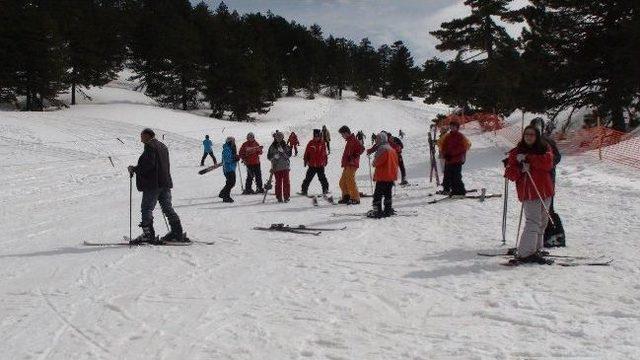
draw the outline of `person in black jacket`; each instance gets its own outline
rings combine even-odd
[[[138,161],[137,165],[127,167],[131,176],[136,175],[136,188],[142,193],[141,210],[141,226],[143,233],[135,239],[129,240],[133,244],[148,242],[156,242],[155,232],[153,226],[153,210],[159,201],[162,210],[168,221],[171,228],[170,232],[161,238],[161,242],[170,241],[189,242],[183,231],[179,217],[173,208],[171,200],[171,190],[173,186],[170,170],[169,152],[166,146],[155,138],[153,130],[146,128],[140,133],[141,141],[144,145],[144,150]]]

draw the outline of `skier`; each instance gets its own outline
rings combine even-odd
[[[328,154],[330,154],[331,153],[330,144],[331,139],[330,134],[326,126],[327,125],[323,125],[322,130],[322,136],[324,141],[326,145]]]
[[[509,152],[504,176],[515,182],[519,200],[523,203],[523,210],[525,218],[525,225],[518,244],[515,258],[511,263],[531,262],[546,263],[546,260],[538,253],[543,245],[543,237],[548,218],[547,210],[554,194],[554,190],[550,172],[553,166],[553,153],[551,147],[543,140],[539,131],[533,126],[527,126],[524,130],[521,140],[516,147]]]
[[[358,131],[358,132],[356,136],[357,139],[364,148],[364,141],[366,137],[363,132],[362,130]]]
[[[342,192],[342,199],[338,201],[338,203],[351,205],[352,204],[360,204],[360,194],[355,179],[355,174],[359,166],[360,155],[364,152],[364,148],[358,141],[347,126],[342,126],[339,130],[340,135],[345,139],[346,143],[342,158],[341,165],[343,169],[339,184]]]
[[[376,134],[374,133],[372,133],[371,138],[371,144],[372,146],[375,145],[376,141]]]
[[[376,138],[375,153],[373,163],[375,170],[373,178],[376,183],[372,201],[373,209],[367,213],[367,217],[376,218],[387,217],[396,214],[392,207],[392,189],[397,178],[398,174],[398,155],[394,149],[389,145],[386,132],[381,132]],[[384,197],[384,212],[381,205]]]
[[[321,129],[313,129],[313,139],[307,144],[303,158],[305,167],[309,166],[301,187],[301,194],[306,196],[308,193],[308,189],[313,177],[317,174],[322,187],[323,196],[327,194],[329,189],[329,185],[325,173],[325,168],[327,164],[327,151],[326,146],[322,138]]]
[[[144,150],[139,158],[136,166],[127,166],[131,177],[136,176],[136,188],[142,193],[141,210],[141,221],[140,225],[143,233],[135,239],[130,239],[130,244],[138,244],[146,242],[152,243],[156,242],[155,232],[153,226],[153,210],[159,201],[163,213],[167,218],[172,230],[160,239],[161,242],[168,241],[189,242],[183,231],[180,219],[173,208],[171,200],[171,190],[173,186],[170,170],[170,164],[168,148],[163,143],[156,139],[154,131],[146,127],[140,134],[141,141],[144,145]]]
[[[445,163],[443,179],[443,193],[453,196],[461,196],[466,194],[461,172],[462,166],[466,160],[466,154],[471,145],[470,141],[459,131],[459,124],[456,122],[451,122],[449,126],[450,130],[442,139],[440,143],[440,148],[441,156],[445,159]]]
[[[263,147],[256,141],[253,133],[249,132],[246,137],[247,141],[242,144],[239,151],[239,156],[246,166],[247,170],[247,177],[245,183],[245,189],[243,192],[244,195],[264,192],[262,180],[260,161],[260,156],[263,152]],[[256,184],[256,191],[252,191],[252,184],[254,177]]]
[[[401,140],[393,136],[390,132],[386,132],[388,140],[389,145],[396,151],[398,158],[398,165],[400,169],[401,175],[401,180],[400,185],[407,185],[408,183],[406,180],[406,172],[404,164],[402,155],[403,147]]]
[[[227,137],[222,152],[223,172],[226,179],[225,185],[218,195],[226,203],[233,203],[234,201],[230,195],[231,189],[236,185],[236,169],[239,158],[236,152],[236,146],[234,137]]]
[[[274,135],[274,141],[269,148],[267,155],[272,164],[272,170],[276,181],[275,192],[278,202],[289,202],[290,196],[290,180],[289,176],[290,166],[290,158],[293,150],[284,142],[284,134],[278,131],[276,131]]]
[[[554,198],[552,196],[549,210],[553,223],[549,222],[545,230],[544,237],[544,247],[553,247],[555,246],[562,247],[566,246],[565,235],[561,220],[559,216],[555,211],[554,204]],[[539,117],[532,119],[530,125],[535,126],[541,134],[543,140],[551,147],[553,154],[553,167],[550,172],[555,193],[556,177],[556,168],[561,159],[561,155],[555,141],[545,133],[545,127],[544,120]]]
[[[287,144],[290,147],[294,150],[294,153],[297,158],[298,153],[298,149],[297,148],[300,143],[299,142],[297,135],[292,131],[288,139]]]
[[[403,129],[399,129],[399,133],[398,131],[400,139],[404,139],[404,137],[405,133],[401,130]]]
[[[205,135],[205,139],[203,141],[203,147],[204,153],[201,160],[200,166],[204,166],[204,162],[208,154],[213,160],[215,165],[217,164],[217,160],[213,152],[213,144],[209,137],[209,135]]]

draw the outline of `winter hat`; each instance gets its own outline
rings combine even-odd
[[[247,138],[255,138],[255,137],[253,132],[250,132],[247,134]]]
[[[347,134],[351,133],[350,128],[345,125],[343,126],[339,129],[339,133],[341,134],[345,134],[345,133]]]
[[[388,134],[383,131],[376,136],[376,140],[378,141],[380,145],[383,145],[388,143]]]
[[[205,135],[205,138],[208,139],[209,139],[209,135]]]
[[[313,132],[313,137],[321,137],[321,130],[319,129],[314,129]]]
[[[275,135],[274,133],[274,137],[277,141],[281,141],[284,140],[284,134],[282,132],[276,131]]]
[[[226,143],[230,143],[235,142],[235,138],[231,136],[230,136],[226,138]]]
[[[451,121],[453,122],[450,122],[449,127],[452,128],[452,127],[459,128],[460,126],[461,125],[457,122],[455,121]]]

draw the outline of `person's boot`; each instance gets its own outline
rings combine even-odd
[[[350,205],[358,205],[360,204],[360,200],[354,199],[350,199],[347,204]]]
[[[185,236],[180,220],[170,222],[170,231],[164,236],[160,238],[161,242],[187,242],[191,241]]]
[[[232,203],[235,201],[230,197],[225,197],[227,198],[223,198],[223,202],[226,203]]]
[[[408,185],[408,181],[407,183],[406,178],[403,178],[399,184],[400,185]]]
[[[383,217],[383,213],[380,204],[374,204],[373,207],[373,209],[369,210],[366,214],[367,217],[372,218],[378,219]]]
[[[129,243],[132,245],[137,245],[145,243],[153,243],[157,241],[155,237],[155,232],[153,226],[153,224],[145,225],[141,224],[139,225],[142,229],[142,234],[137,237],[134,239],[130,239]]]
[[[264,193],[264,189],[263,188],[259,188],[254,192],[257,194],[262,194]]]
[[[395,211],[390,203],[385,203],[385,208],[383,214],[386,217],[392,216],[396,214],[396,211]]]
[[[343,195],[342,199],[338,201],[338,204],[349,204],[350,200],[350,196],[348,195]]]

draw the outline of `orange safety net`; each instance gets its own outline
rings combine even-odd
[[[484,131],[495,131],[504,127],[504,122],[503,118],[495,114],[489,113],[483,113],[479,112],[471,115],[457,115],[453,114],[446,117],[440,124],[440,126],[448,126],[451,122],[455,122],[459,123],[463,128],[465,124],[473,121],[477,121],[480,127]]]

